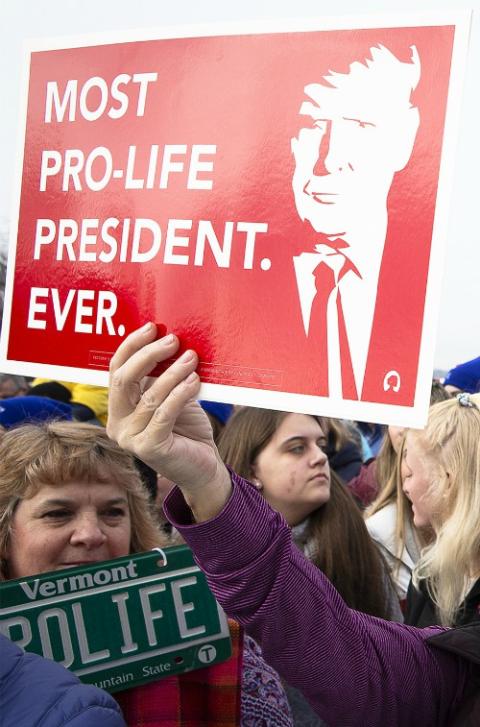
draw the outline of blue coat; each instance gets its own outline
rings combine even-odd
[[[0,720],[2,727],[61,727],[65,725],[69,727],[126,727],[118,705],[110,695],[96,687],[81,684],[77,677],[57,663],[34,654],[25,652],[0,633]]]

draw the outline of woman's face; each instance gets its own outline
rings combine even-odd
[[[129,507],[125,490],[117,484],[74,482],[58,486],[43,485],[33,497],[20,501],[14,513],[7,555],[8,578],[18,578],[74,566],[90,564],[126,555],[130,552],[131,526]]]
[[[298,524],[319,507],[327,502],[330,496],[330,472],[328,460],[323,448],[326,444],[326,439],[318,422],[310,416],[299,414],[288,414],[282,421],[271,440],[258,456],[253,467],[254,476],[261,483],[263,494],[272,507],[282,514],[291,526]]]
[[[430,461],[425,450],[420,444],[414,434],[407,431],[401,467],[401,475],[404,492],[411,502],[414,523],[416,527],[421,528],[432,526],[432,518],[434,514],[438,514],[438,507],[432,485],[434,480],[434,470],[433,465]]]

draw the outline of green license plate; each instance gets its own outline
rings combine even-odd
[[[225,615],[210,591],[203,574],[193,560],[190,549],[185,546],[174,546],[106,561],[87,567],[78,567],[0,583],[0,631],[23,648],[59,662],[72,671],[83,681],[113,692],[167,676],[204,667],[227,659],[231,654],[230,634]]]

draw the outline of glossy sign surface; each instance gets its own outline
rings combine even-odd
[[[427,281],[434,292],[438,286],[439,265],[429,279],[440,165],[456,26],[452,24],[412,25],[407,26],[163,38],[87,45],[31,52],[29,59],[28,103],[15,261],[13,256],[2,347],[5,369],[105,384],[109,358],[125,335],[148,319],[179,335],[183,348],[192,347],[199,353],[206,398],[356,418],[418,422],[425,415],[413,406],[419,391],[425,409],[433,342],[425,320],[434,320],[435,294],[425,309]],[[319,263],[326,260],[332,283],[318,282]],[[320,288],[326,295],[320,311]]]
[[[199,668],[226,660],[232,654],[228,625],[224,614],[208,588],[204,575],[194,563],[191,552],[186,546],[179,546],[98,563],[90,567],[72,568],[1,583],[0,631],[27,650],[58,661],[71,670],[82,680],[113,692],[168,676]]]

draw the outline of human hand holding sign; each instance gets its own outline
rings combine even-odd
[[[191,350],[186,351],[163,373],[156,379],[146,378],[157,364],[173,357],[179,349],[179,340],[173,333],[156,341],[156,325],[150,323],[130,334],[121,344],[110,362],[109,412],[107,429],[108,435],[124,449],[129,451],[180,487],[196,521],[203,521],[215,516],[223,507],[231,494],[231,481],[227,470],[219,456],[213,440],[212,430],[207,416],[195,399],[199,392],[200,380],[195,370],[198,363],[198,356]]]

